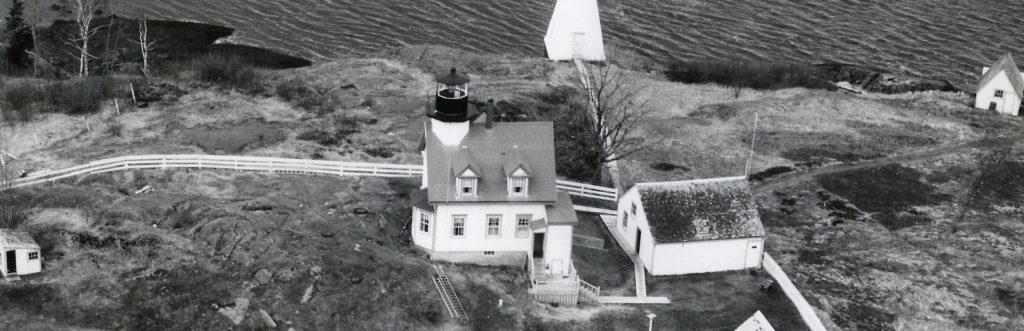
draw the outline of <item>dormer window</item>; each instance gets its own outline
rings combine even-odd
[[[458,194],[460,196],[476,196],[477,192],[477,182],[478,178],[472,177],[459,177],[457,185],[459,191]]]
[[[524,170],[520,168],[515,171],[512,175],[507,178],[508,186],[508,194],[511,196],[526,196],[528,191],[529,180],[529,176]]]
[[[478,181],[479,177],[476,172],[475,173],[471,167],[467,167],[457,176],[457,196],[464,197],[469,197],[476,196],[477,194]]]

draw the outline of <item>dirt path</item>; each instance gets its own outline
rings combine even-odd
[[[776,177],[767,179],[759,183],[752,185],[752,191],[755,196],[767,193],[780,188],[790,186],[823,175],[864,169],[899,163],[911,162],[930,159],[972,148],[989,148],[997,146],[1004,146],[1024,138],[1024,134],[1012,135],[986,138],[975,140],[960,144],[932,148],[913,153],[851,163],[844,163],[825,166],[806,171],[789,173]]]

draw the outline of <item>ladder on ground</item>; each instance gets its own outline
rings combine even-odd
[[[434,285],[437,289],[446,308],[452,318],[454,318],[468,321],[468,317],[450,282],[450,281],[443,269],[440,265],[433,265],[437,276],[433,278]]]

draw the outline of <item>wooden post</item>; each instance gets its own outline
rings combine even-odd
[[[119,118],[120,115],[120,109],[119,105],[118,98],[114,98],[116,113]]]
[[[132,97],[133,103],[134,104],[138,104],[135,93],[133,83],[130,82],[130,89]]]

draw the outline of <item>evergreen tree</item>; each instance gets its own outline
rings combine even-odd
[[[12,0],[12,5],[5,26],[6,33],[8,37],[8,46],[6,58],[10,65],[16,67],[23,67],[29,64],[29,55],[25,52],[34,49],[33,35],[24,18],[24,3],[19,0]]]

